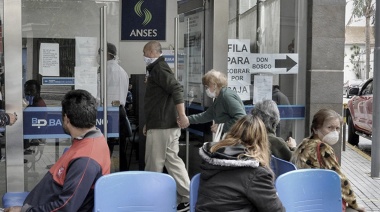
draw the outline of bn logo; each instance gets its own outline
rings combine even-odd
[[[35,127],[42,128],[40,127],[49,126],[62,126],[62,123],[60,119],[48,119],[50,120],[42,119],[32,118],[32,126]]]

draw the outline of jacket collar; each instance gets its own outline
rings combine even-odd
[[[199,153],[202,159],[206,162],[212,165],[230,167],[254,167],[254,168],[259,166],[259,161],[256,160],[252,158],[247,158],[247,157],[240,159],[237,156],[243,153],[244,153],[244,147],[242,146],[226,147],[222,152],[218,151],[217,153],[211,153],[209,150],[213,143],[206,143],[200,148],[199,149]]]

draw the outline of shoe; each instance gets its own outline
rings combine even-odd
[[[24,151],[24,155],[30,155],[35,153],[35,151],[33,150],[27,149],[25,150]]]
[[[189,202],[185,202],[187,203],[181,203],[177,205],[177,212],[185,212],[189,211],[190,207],[190,206]]]
[[[33,139],[29,141],[29,144],[32,146],[39,146],[40,145],[40,141],[37,139]]]

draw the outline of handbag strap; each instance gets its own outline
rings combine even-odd
[[[324,166],[324,164],[321,157],[322,157],[321,153],[320,152],[320,146],[322,143],[323,142],[318,142],[317,147],[317,157],[320,167],[323,168]]]

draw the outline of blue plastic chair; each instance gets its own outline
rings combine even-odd
[[[23,203],[29,193],[30,192],[6,192],[3,196],[2,198],[3,208],[7,208],[13,206],[23,206]]]
[[[278,195],[284,206],[287,212],[314,211],[342,211],[341,183],[339,175],[334,171],[323,169],[300,169],[286,173],[278,177],[276,181],[276,187]]]
[[[142,211],[149,212],[147,211],[164,212],[176,212],[177,207],[176,200],[176,184],[173,178],[169,175],[157,172],[139,171],[126,171],[120,172],[113,173],[100,177],[95,184],[94,210],[95,212],[110,211],[114,212],[129,211]]]
[[[200,180],[200,173],[199,173],[194,176],[193,177],[190,182],[190,212],[195,212],[195,209],[198,197],[198,192]]]
[[[290,171],[297,170],[296,166],[292,163],[276,157],[272,155],[270,165],[274,173],[276,178],[277,178],[281,175]]]

